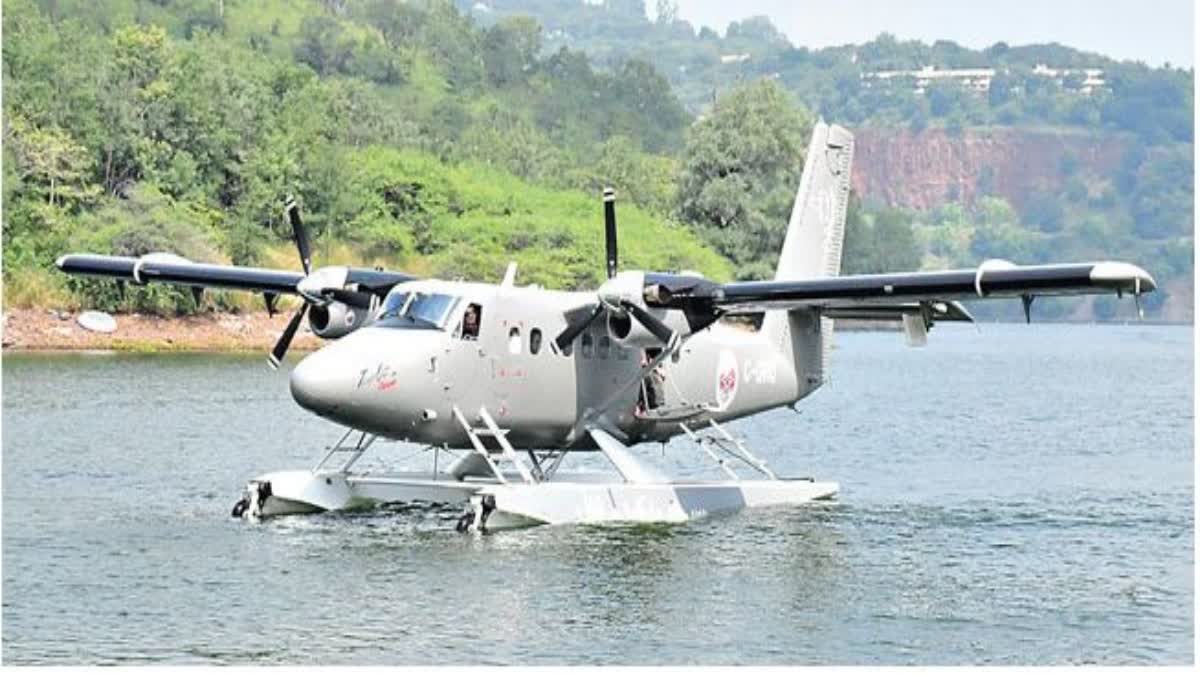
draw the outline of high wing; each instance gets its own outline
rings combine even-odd
[[[245,267],[195,263],[171,254],[149,254],[138,258],[130,257],[84,254],[63,255],[55,261],[58,268],[67,274],[110,278],[141,284],[156,282],[202,287],[213,287],[278,294],[298,294],[297,285],[306,275],[301,272]]]
[[[1104,262],[1019,266],[1000,260],[988,260],[976,269],[841,276],[822,276],[805,279],[740,282],[717,284],[696,276],[647,273],[643,296],[648,307],[683,309],[693,329],[699,329],[720,316],[755,313],[770,310],[814,309],[826,317],[902,321],[910,325],[919,318],[926,329],[936,321],[974,321],[960,301],[1021,297],[1028,321],[1030,304],[1037,295],[1130,294],[1136,298],[1157,288],[1152,277],[1142,268],[1123,262]]]
[[[1018,266],[1001,261],[990,261],[975,269],[824,277],[799,280],[738,282],[721,285],[712,291],[712,304],[725,313],[746,313],[774,309],[816,308],[833,312],[917,302],[934,302],[1056,295],[1127,293],[1137,295],[1155,290],[1155,281],[1145,270],[1129,263],[1111,262]]]
[[[140,285],[153,282],[204,288],[221,288],[274,294],[296,294],[315,299],[324,294],[331,294],[336,299],[344,301],[353,297],[342,292],[363,292],[383,296],[395,285],[416,278],[407,274],[363,268],[334,266],[321,268],[308,275],[301,272],[251,267],[195,263],[173,254],[153,253],[136,258],[129,257],[83,254],[64,255],[55,262],[63,272],[74,275],[95,276],[127,281]]]
[[[298,294],[303,300],[272,349],[268,362],[274,369],[280,365],[295,334],[311,307],[321,308],[322,322],[327,326],[330,315],[328,307],[335,302],[369,311],[377,307],[380,299],[395,285],[416,278],[406,274],[370,269],[341,266],[322,267],[307,273],[262,268],[196,263],[170,253],[152,253],[137,258],[86,254],[63,255],[56,262],[57,267],[67,274],[101,277],[143,285],[150,283],[165,283],[188,286],[198,295],[205,288],[221,288],[262,293],[269,313],[274,314],[276,297],[281,294]],[[310,268],[306,245],[301,245],[301,257],[306,271]],[[334,334],[321,334],[328,339],[339,337]]]

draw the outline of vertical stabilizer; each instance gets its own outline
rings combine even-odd
[[[775,276],[775,280],[790,280],[839,275],[846,211],[850,186],[850,172],[853,149],[853,135],[844,128],[818,121],[814,129]]]
[[[839,275],[840,270],[853,150],[853,136],[847,129],[820,120],[815,125],[775,276],[775,280],[795,280]],[[765,313],[762,329],[782,353],[793,361],[799,386],[798,399],[824,383],[832,340],[833,323],[831,319],[820,317],[813,311],[793,311],[773,310]]]

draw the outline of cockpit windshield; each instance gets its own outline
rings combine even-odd
[[[389,293],[386,298],[378,319],[374,324],[381,327],[442,329],[451,313],[459,301],[459,297],[445,294],[418,292],[397,292]]]

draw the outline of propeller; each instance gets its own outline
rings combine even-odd
[[[599,292],[600,300],[592,306],[577,309],[569,319],[567,327],[556,336],[555,343],[559,351],[563,351],[598,318],[607,311],[629,314],[659,340],[671,346],[679,339],[678,333],[672,329],[640,305],[617,293],[611,292],[613,281],[617,276],[618,258],[617,233],[615,211],[615,191],[610,186],[603,191],[605,230],[606,262],[606,274],[609,281]]]
[[[615,190],[608,186],[603,192],[605,227],[606,259],[607,278],[612,279],[616,275],[618,263],[616,222],[615,215]]]
[[[653,335],[665,344],[671,345],[678,337],[678,333],[638,304],[622,298],[619,305],[626,310]]]
[[[297,286],[302,302],[271,350],[268,360],[271,369],[278,369],[302,321],[314,303],[323,304],[322,298],[339,302],[351,307],[369,311],[376,301],[373,293],[347,289],[342,286],[345,280],[344,275],[339,282],[323,274],[332,268],[321,268],[314,275],[311,268],[311,248],[307,233],[300,216],[299,209],[293,196],[287,195],[284,206],[306,277]],[[273,309],[273,299],[268,298],[268,310]]]
[[[298,249],[303,270],[306,275],[311,274],[311,251],[306,231],[302,223],[297,205],[293,196],[289,194],[286,199],[284,207],[293,231],[293,237]]]
[[[590,311],[576,319],[569,322],[566,328],[556,336],[555,343],[560,352],[565,350],[580,334],[590,326],[593,321],[603,313],[604,309],[604,305],[598,302],[592,307]]]
[[[302,266],[306,276],[311,273],[311,251],[306,231],[301,220],[298,207],[293,196],[289,194],[286,199],[284,207],[293,231],[293,238],[296,243]],[[294,314],[272,349],[267,362],[273,370],[278,368],[310,306],[309,300],[302,295],[303,302],[300,307]]]
[[[268,359],[268,363],[273,370],[278,368],[283,359],[292,340],[301,322],[304,318],[309,308],[310,304],[306,299],[299,309],[293,316],[275,344]]]

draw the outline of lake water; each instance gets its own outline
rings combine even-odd
[[[458,509],[432,513],[394,508],[246,523],[227,517],[246,479],[264,471],[309,467],[340,430],[301,411],[289,398],[286,373],[270,373],[263,355],[5,355],[3,359],[3,659],[5,663],[209,663],[936,664],[1191,663],[1194,658],[1193,334],[1190,327],[989,325],[936,327],[926,349],[907,349],[898,333],[838,333],[831,384],[800,404],[802,412],[776,411],[733,426],[782,474],[840,481],[840,500],[826,505],[755,510],[673,526],[543,527],[484,536],[458,535],[451,529]],[[712,475],[694,448],[679,442],[644,453],[676,475]],[[409,464],[416,447],[377,443],[374,465]]]

